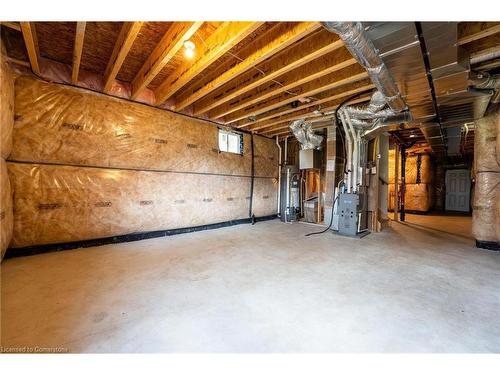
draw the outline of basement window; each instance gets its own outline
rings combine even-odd
[[[242,155],[243,151],[243,138],[242,134],[230,131],[223,129],[219,129],[219,136],[218,141],[219,147],[219,151],[224,152],[228,152]]]

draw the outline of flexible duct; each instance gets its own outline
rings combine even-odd
[[[321,135],[315,134],[311,124],[302,119],[291,122],[289,127],[294,135],[301,145],[302,150],[313,149],[320,149],[323,138]]]
[[[396,113],[400,112],[406,109],[407,107],[390,73],[372,42],[367,36],[361,23],[359,22],[322,22],[322,25],[331,32],[337,33],[344,43],[346,47],[356,59],[367,71],[373,83],[376,87],[389,107]]]

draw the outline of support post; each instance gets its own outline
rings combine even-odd
[[[400,214],[400,221],[405,221],[405,187],[406,189],[405,182],[405,177],[406,155],[406,146],[402,145],[400,149],[401,149],[401,183]]]
[[[398,208],[399,210],[398,204],[399,178],[399,148],[398,144],[395,144],[395,158],[394,185],[394,200],[393,205],[394,209],[393,216],[394,221],[398,221]]]

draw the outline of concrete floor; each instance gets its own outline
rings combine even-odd
[[[340,237],[330,233],[309,238],[303,235],[318,228],[305,224],[285,224],[274,221],[122,244],[68,251],[7,260],[2,263],[2,319],[2,346],[60,347],[78,352],[500,352],[500,253],[476,249],[470,236],[470,217],[409,216],[409,224],[392,223],[392,228],[382,233],[370,235],[361,240]]]

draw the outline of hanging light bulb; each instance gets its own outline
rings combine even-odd
[[[184,40],[184,53],[187,58],[191,59],[194,55],[195,44],[191,41],[190,40],[186,40],[185,42]]]

